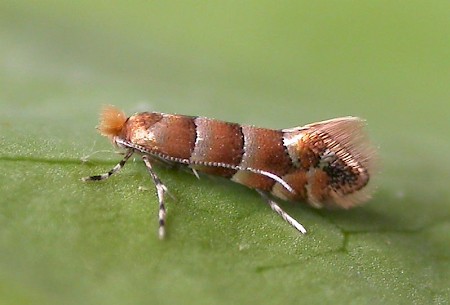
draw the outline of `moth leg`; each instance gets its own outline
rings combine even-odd
[[[115,166],[108,172],[103,174],[80,178],[83,182],[90,181],[99,181],[108,179],[108,178],[122,169],[129,158],[133,155],[134,151],[132,150],[128,150],[123,159]]]
[[[256,190],[263,198],[268,204],[272,210],[276,212],[279,215],[288,223],[301,233],[304,234],[307,232],[303,225],[298,222],[288,214],[274,201],[264,192],[260,190]]]
[[[195,168],[191,168],[191,169],[193,173],[196,177],[199,181],[200,179],[200,177],[196,169]]]
[[[159,219],[159,228],[158,235],[160,239],[164,239],[165,235],[166,210],[165,206],[164,197],[165,194],[168,193],[168,189],[162,182],[154,171],[152,165],[148,156],[143,154],[142,158],[153,181],[155,185],[157,192],[159,204],[159,211],[158,215]]]

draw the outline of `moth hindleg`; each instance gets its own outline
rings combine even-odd
[[[270,208],[283,218],[283,219],[301,233],[304,234],[307,232],[303,225],[301,224],[284,211],[281,207],[264,192],[260,190],[255,190],[260,194],[270,207]]]

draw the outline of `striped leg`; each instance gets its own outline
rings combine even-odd
[[[284,211],[276,202],[269,198],[267,194],[264,192],[260,190],[256,190],[263,198],[268,204],[271,208],[274,211],[278,214],[288,223],[301,233],[304,234],[307,232],[305,228],[298,222]]]
[[[165,186],[153,170],[152,165],[147,155],[143,155],[142,158],[155,185],[157,192],[159,204],[159,215],[158,213],[159,221],[159,229],[158,234],[160,239],[164,239],[165,235],[166,210],[164,200],[164,195],[169,192],[166,186]]]
[[[128,159],[131,157],[134,152],[133,150],[129,150],[121,161],[108,172],[100,175],[96,175],[87,177],[80,178],[83,182],[90,181],[94,181],[105,180],[123,168]]]

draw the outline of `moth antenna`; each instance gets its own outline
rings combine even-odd
[[[98,129],[101,135],[106,136],[111,138],[120,134],[127,119],[127,117],[125,113],[119,109],[111,105],[109,105],[104,107],[101,113],[100,118],[100,123]]]

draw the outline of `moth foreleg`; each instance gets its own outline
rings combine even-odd
[[[108,179],[108,178],[122,169],[129,158],[133,155],[134,151],[129,149],[123,159],[108,172],[103,174],[80,178],[83,182],[90,181],[99,181]]]
[[[284,211],[283,209],[264,192],[260,190],[256,190],[263,198],[268,204],[272,210],[276,212],[279,215],[288,223],[301,233],[304,234],[307,232],[303,225],[301,224]]]

